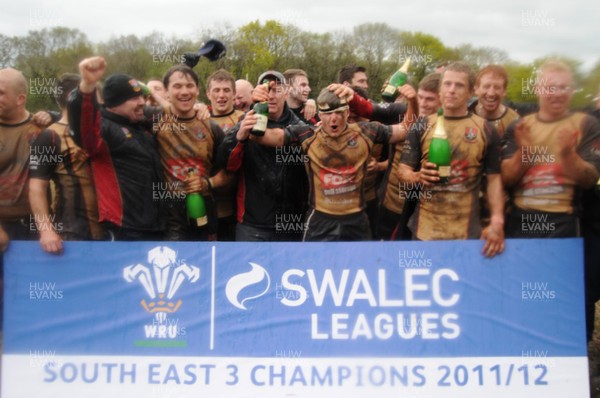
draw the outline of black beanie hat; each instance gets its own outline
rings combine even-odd
[[[103,90],[104,105],[109,108],[117,106],[134,97],[143,95],[144,91],[141,84],[137,80],[130,76],[125,74],[113,74],[106,79]]]

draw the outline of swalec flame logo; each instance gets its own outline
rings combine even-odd
[[[270,277],[266,270],[260,265],[250,262],[252,270],[248,272],[236,275],[229,280],[226,286],[226,295],[231,304],[240,309],[247,310],[244,303],[249,300],[258,298],[266,294],[270,286]],[[257,294],[249,296],[240,300],[240,293],[245,289],[253,285],[258,285],[262,283],[267,285],[262,291]]]

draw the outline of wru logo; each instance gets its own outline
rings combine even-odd
[[[150,298],[149,303],[142,299],[141,305],[149,313],[154,314],[152,323],[144,325],[144,331],[146,339],[176,339],[185,334],[185,326],[181,326],[177,319],[168,319],[167,314],[176,312],[182,304],[182,300],[173,301],[173,297],[186,279],[191,283],[197,282],[200,277],[200,268],[186,264],[184,260],[177,260],[177,252],[165,246],[160,246],[148,251],[148,262],[151,266],[139,264],[127,266],[123,270],[123,277],[128,282],[139,281]]]
[[[142,299],[141,303],[144,309],[150,313],[164,312],[167,313],[173,313],[177,311],[181,305],[181,300],[174,302],[173,297],[186,279],[191,283],[198,281],[200,277],[200,269],[177,260],[177,253],[168,247],[160,246],[153,249],[148,252],[148,262],[152,265],[149,267],[141,264],[131,265],[124,268],[123,272],[123,276],[126,281],[130,283],[137,280],[141,283],[151,300],[148,302]]]

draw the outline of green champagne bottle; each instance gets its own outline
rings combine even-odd
[[[253,108],[257,118],[257,121],[253,128],[252,127],[251,133],[256,136],[264,136],[265,132],[267,128],[269,107],[268,106],[268,102],[257,102]],[[269,81],[264,79],[263,83],[268,89],[269,85]]]
[[[441,107],[438,111],[438,115],[435,130],[429,146],[429,154],[428,156],[429,162],[436,164],[440,179],[439,183],[447,183],[450,175],[451,150],[447,134],[444,127],[444,119]]]
[[[206,225],[208,221],[206,213],[206,208],[203,196],[199,192],[187,193],[186,200],[187,214],[190,219],[194,222],[196,226],[200,227]],[[190,170],[188,175],[192,175],[195,171]]]
[[[147,85],[139,81],[138,82],[139,86],[140,85],[142,92],[145,97],[149,97],[151,94],[150,90]]]
[[[410,65],[411,58],[409,56],[400,69],[398,70],[389,78],[388,83],[384,90],[382,92],[382,97],[384,101],[389,102],[394,102],[399,95],[398,88],[407,83],[408,75],[408,69]]]

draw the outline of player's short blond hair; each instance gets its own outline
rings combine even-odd
[[[540,79],[545,72],[563,72],[567,73],[572,77],[572,70],[570,66],[564,62],[556,59],[551,59],[544,61],[537,70],[537,77]]]

